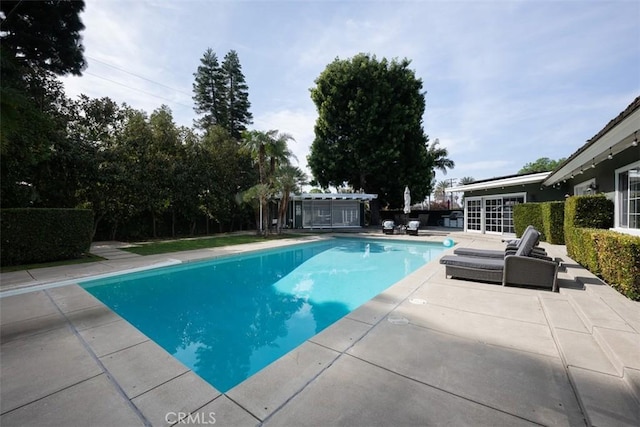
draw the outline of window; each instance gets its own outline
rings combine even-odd
[[[581,195],[588,195],[595,194],[593,190],[596,184],[594,179],[590,179],[590,180],[583,182],[580,183],[574,186],[574,190],[573,194],[576,196]]]
[[[640,230],[640,162],[637,162],[616,171],[616,197],[615,202],[616,218],[615,223],[616,227],[629,230]]]
[[[495,195],[479,197],[469,197],[465,198],[466,231],[474,231],[485,233],[515,234],[515,229],[513,217],[514,206],[521,203],[525,203],[526,199],[526,193],[508,193],[500,195]]]
[[[514,196],[506,197],[506,195],[503,199],[503,233],[510,233],[515,234],[515,228],[513,218],[513,209],[516,204],[524,203],[524,196]]]
[[[502,233],[502,198],[498,198],[490,199],[486,198],[485,201],[485,228],[486,232],[493,232]]]
[[[345,227],[351,227],[360,226],[360,202],[356,201],[304,200],[302,204],[303,223],[302,221],[303,228],[322,228]]]
[[[481,212],[482,203],[482,199],[466,199],[467,211],[467,217],[466,221],[467,225],[467,230],[481,231],[482,211]]]

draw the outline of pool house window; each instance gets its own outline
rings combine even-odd
[[[291,195],[287,218],[287,225],[293,228],[306,228],[310,229],[317,228],[324,229],[362,227],[364,223],[364,204],[376,198],[377,194],[351,193],[304,193],[299,195]]]
[[[617,228],[633,234],[640,234],[640,162],[637,162],[620,169],[616,170],[615,226]]]

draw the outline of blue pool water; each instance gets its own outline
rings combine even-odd
[[[441,253],[445,249],[439,244],[337,238],[322,242],[306,244],[201,262],[197,262],[81,283],[84,288],[132,324],[220,391],[225,392],[310,338]]]

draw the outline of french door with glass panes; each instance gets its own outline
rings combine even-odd
[[[510,234],[515,234],[513,211],[516,204],[525,203],[525,193],[512,194],[474,198],[468,198],[466,201],[467,213],[467,231],[479,231],[485,233]]]

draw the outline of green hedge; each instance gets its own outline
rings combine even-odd
[[[640,300],[640,236],[633,236],[606,230],[598,230],[593,234],[598,259],[598,263],[600,274],[604,281],[632,300]]]
[[[76,258],[89,250],[93,228],[93,214],[91,210],[71,209],[2,209],[0,213],[1,265],[18,265],[32,263],[37,263]]]
[[[565,202],[546,202],[541,204],[541,212],[545,241],[552,244],[562,245],[565,243],[564,230],[564,220]]]
[[[565,236],[567,244],[567,249],[569,246],[569,242],[571,242],[572,252],[568,254],[571,258],[587,269],[595,275],[600,275],[600,271],[598,259],[598,255],[596,245],[596,235],[599,230],[590,228],[574,228],[566,231]]]
[[[572,230],[575,228],[584,228],[607,229],[613,226],[614,203],[603,195],[595,195],[593,196],[573,196],[568,198],[565,203],[564,225],[565,241],[568,255],[575,260],[578,261],[574,256],[574,252],[579,249],[575,248],[574,241],[568,237],[573,234]]]
[[[517,237],[521,237],[527,226],[532,225],[542,234],[544,234],[544,230],[541,203],[524,203],[522,204],[518,204],[514,206],[514,225]],[[545,240],[545,236],[541,235],[539,240],[544,241]]]
[[[546,202],[542,203],[529,203],[519,204],[514,206],[514,223],[516,234],[519,238],[527,226],[532,225],[541,233],[540,240],[555,244],[564,244],[564,202]]]
[[[607,229],[613,226],[613,217],[614,207],[613,202],[609,200],[603,195],[594,196],[576,196],[568,198],[565,204],[564,224],[565,240],[568,255],[574,260],[594,274],[600,277],[608,284],[629,298],[635,300],[640,300],[640,237],[615,232]]]

